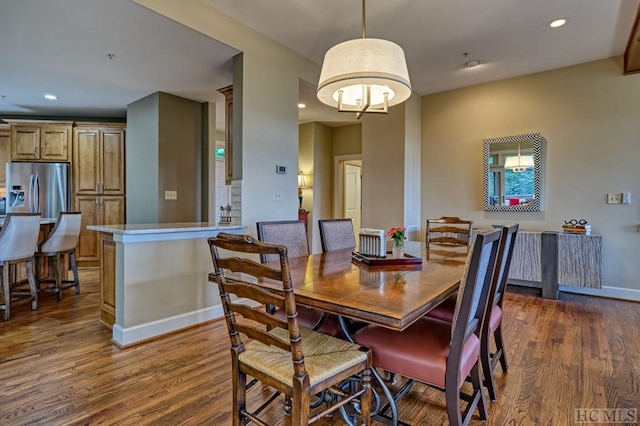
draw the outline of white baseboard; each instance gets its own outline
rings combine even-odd
[[[208,321],[223,317],[223,309],[221,304],[214,306],[180,315],[127,328],[114,324],[112,332],[112,339],[118,346],[123,347],[130,346],[154,338],[199,324]]]
[[[619,287],[604,286],[600,289],[576,287],[571,286],[559,285],[559,291],[570,293],[589,295],[593,296],[611,298],[619,299],[637,302],[640,302],[640,290],[636,289],[621,288]]]

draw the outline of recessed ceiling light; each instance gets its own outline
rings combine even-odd
[[[470,60],[465,63],[465,66],[468,68],[473,68],[478,66],[481,65],[481,61],[477,60],[473,59],[475,60]]]
[[[564,25],[568,22],[568,18],[566,18],[562,17],[564,18],[559,18],[552,21],[547,25],[552,28],[558,28]]]
[[[50,94],[46,94],[44,95],[45,99],[52,100],[56,100],[58,99],[56,95]]]
[[[298,105],[298,109],[299,108],[301,109],[306,107],[307,106],[303,103],[299,103]]]

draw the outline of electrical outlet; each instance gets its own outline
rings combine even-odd
[[[622,202],[622,194],[620,193],[608,193],[607,196],[607,204],[621,204]]]
[[[281,202],[281,198],[282,196],[280,191],[278,190],[274,190],[273,193],[272,201],[275,202]]]
[[[177,191],[165,191],[165,200],[177,200]]]

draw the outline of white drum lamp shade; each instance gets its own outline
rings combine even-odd
[[[317,96],[320,101],[330,106],[346,110],[362,109],[365,104],[371,110],[399,104],[408,99],[411,94],[411,87],[404,52],[402,48],[396,44],[386,40],[370,38],[362,38],[347,41],[334,46],[326,52],[323,63],[318,86]],[[370,99],[366,100],[368,86]],[[387,101],[385,105],[385,92],[387,96]],[[342,96],[340,105],[340,91]]]

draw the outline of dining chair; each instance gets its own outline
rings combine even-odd
[[[426,256],[428,260],[431,254],[432,246],[435,245],[441,248],[448,249],[448,251],[440,254],[451,255],[450,250],[462,247],[466,248],[468,254],[472,239],[472,229],[473,221],[461,219],[458,217],[445,216],[437,219],[428,219],[426,225],[426,243],[427,247]]]
[[[351,219],[324,219],[318,221],[319,226],[322,250],[324,252],[333,251],[343,249],[355,249],[356,245],[353,223]]]
[[[80,290],[80,285],[77,268],[75,253],[81,228],[81,212],[59,212],[54,227],[46,238],[38,245],[38,249],[36,253],[36,275],[39,289],[41,290],[57,292],[57,300],[62,300],[62,291],[68,288],[75,287],[75,294],[79,294]],[[51,278],[41,278],[40,268],[48,258],[53,258],[53,274]],[[69,265],[73,275],[71,280],[67,278],[68,273],[64,255],[68,255]],[[54,284],[51,286],[46,286],[42,289],[42,284]]]
[[[410,383],[418,381],[444,391],[446,396],[446,401],[449,423],[454,426],[467,425],[477,407],[481,420],[487,420],[487,409],[482,388],[482,378],[480,372],[480,340],[481,328],[496,262],[501,230],[492,230],[477,233],[475,243],[468,255],[460,282],[454,315],[454,321],[450,323],[424,316],[401,332],[377,326],[369,325],[354,333],[354,339],[358,343],[369,347],[373,355],[373,367],[408,378]],[[470,394],[462,391],[462,386],[469,375],[471,380],[472,390]],[[468,403],[461,412],[461,399]],[[404,385],[396,397],[399,398],[406,387]],[[380,382],[379,374],[374,373]]]
[[[32,310],[36,310],[38,306],[38,297],[34,272],[34,258],[40,227],[40,213],[10,213],[5,216],[5,221],[0,232],[0,283],[2,299],[0,309],[4,310],[3,321],[9,321],[11,313],[11,306],[31,301]],[[26,282],[16,282],[18,274],[16,270],[17,265],[25,262],[27,275]],[[25,289],[23,284],[28,284],[28,289]]]
[[[299,220],[293,220],[289,221],[267,221],[257,222],[257,235],[259,240],[267,243],[284,245],[287,247],[289,258],[310,256],[308,245],[306,222]],[[326,317],[326,313],[313,309],[302,307],[298,311],[299,321],[302,326],[310,329],[317,330],[323,325]],[[273,255],[265,255],[261,254],[260,259],[263,264],[272,261],[276,261],[277,257]],[[284,317],[284,313],[273,307],[268,307],[274,314]],[[330,334],[334,335],[338,333],[339,329],[332,327]]]
[[[519,224],[510,224],[502,227],[502,232],[498,252],[496,267],[489,293],[487,311],[482,325],[481,338],[481,350],[480,357],[484,375],[484,384],[488,391],[491,401],[496,401],[497,395],[493,372],[499,362],[504,373],[507,371],[506,350],[504,346],[501,321],[503,315],[502,306],[516,237],[519,228]],[[450,298],[426,314],[427,316],[451,323],[454,317],[455,309],[455,299]],[[492,338],[497,350],[492,354],[490,345]]]
[[[264,405],[251,412],[247,407],[246,386],[247,374],[278,392],[282,392],[287,398],[292,425],[309,424],[350,402],[360,407],[359,424],[369,425],[371,398],[370,376],[371,358],[369,350],[365,347],[310,330],[299,326],[286,246],[264,243],[246,235],[221,233],[208,239],[215,273],[209,274],[209,280],[218,285],[231,345],[233,401],[233,424],[237,426],[249,421],[263,425],[267,424],[257,417]],[[286,321],[256,306],[248,306],[246,299],[262,304],[275,306],[286,312]],[[240,256],[254,254],[278,257],[279,265],[265,265]],[[318,413],[310,409],[311,398],[319,393],[329,406]],[[221,257],[219,249],[234,252],[228,257]],[[258,283],[268,285],[269,289],[261,287]]]
[[[269,243],[286,245],[290,257],[297,257],[308,256],[310,253],[308,244],[307,231],[305,222],[301,220],[293,220],[289,221],[268,221],[256,222],[258,240]],[[260,254],[260,258],[262,263],[270,261],[277,261],[277,256]]]

